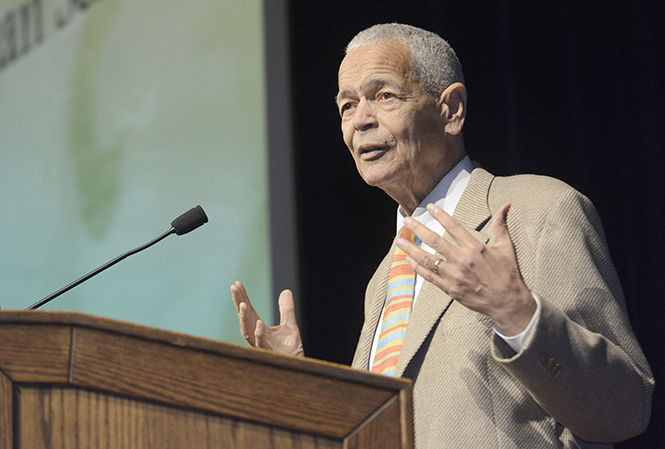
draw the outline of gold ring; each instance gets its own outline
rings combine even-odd
[[[441,264],[443,260],[440,258],[439,258],[434,262],[432,271],[436,274],[438,274],[440,265]]]

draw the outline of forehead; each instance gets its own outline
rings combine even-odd
[[[411,76],[412,59],[409,52],[404,45],[394,39],[374,44],[355,48],[347,54],[340,65],[338,76],[339,92],[350,90],[355,91],[361,88],[364,84],[373,79],[387,79],[399,82],[406,82]]]

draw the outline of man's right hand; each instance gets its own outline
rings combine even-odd
[[[271,350],[283,354],[303,357],[304,353],[300,332],[296,321],[293,295],[290,290],[282,291],[279,298],[280,324],[272,327],[268,327],[253,307],[241,282],[237,281],[230,287],[233,300],[238,316],[242,336],[251,346]]]

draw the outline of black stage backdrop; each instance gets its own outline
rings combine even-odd
[[[346,43],[357,31],[379,22],[404,22],[436,32],[452,43],[464,67],[470,101],[464,136],[468,153],[494,174],[535,173],[561,178],[591,198],[602,217],[612,256],[622,281],[633,326],[659,381],[665,382],[665,356],[662,327],[665,320],[664,232],[665,196],[663,119],[665,115],[665,28],[663,3],[592,3],[542,2],[526,3],[427,2],[293,1],[289,6],[293,122],[301,283],[298,296],[306,355],[342,363],[350,363],[362,323],[364,286],[393,240],[396,204],[379,190],[368,186],[360,179],[342,141],[337,111],[333,100],[337,90],[337,69]],[[643,435],[617,446],[623,448],[663,448],[665,415],[662,383],[657,388],[650,429]]]

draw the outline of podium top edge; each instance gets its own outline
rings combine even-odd
[[[94,329],[194,350],[202,351],[279,367],[319,374],[390,390],[410,389],[412,382],[407,379],[382,376],[355,369],[348,366],[306,357],[297,357],[279,354],[266,350],[229,343],[114,319],[73,311],[3,310],[0,314],[0,328],[9,325],[53,325],[77,328]]]

